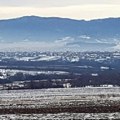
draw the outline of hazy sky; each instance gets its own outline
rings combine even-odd
[[[0,19],[11,18],[22,16],[30,15],[34,15],[48,17],[54,16],[59,17],[71,18],[76,19],[87,19],[85,20],[93,19],[111,17],[120,17],[120,0],[0,0]]]

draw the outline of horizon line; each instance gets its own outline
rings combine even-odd
[[[15,17],[7,18],[0,18],[0,21],[5,20],[10,20],[22,18],[27,17],[32,17],[45,18],[54,18],[67,19],[79,21],[91,21],[96,20],[109,19],[115,19],[120,18],[120,17],[115,17],[109,16],[111,17],[105,17],[101,18],[100,16],[100,18],[86,19],[78,19],[67,17],[51,16],[47,16],[49,17],[45,16],[31,15],[24,15],[22,16]]]

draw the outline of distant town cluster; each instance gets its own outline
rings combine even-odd
[[[83,87],[98,86],[102,87],[103,86],[108,86],[110,87],[115,86],[119,86],[120,84],[120,74],[119,70],[120,70],[119,66],[120,62],[120,52],[89,52],[69,52],[71,51],[63,52],[51,52],[47,51],[49,52],[0,52],[0,89],[32,89],[53,88],[60,88],[79,87]]]

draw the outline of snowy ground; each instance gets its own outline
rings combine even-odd
[[[0,91],[0,109],[14,109],[12,108],[19,109],[25,109],[23,108],[31,109],[48,108],[68,108],[72,106],[73,107],[86,106],[90,106],[92,107],[101,105],[103,106],[107,106],[115,104],[116,106],[119,105],[120,105],[120,88],[118,87],[114,88],[80,88],[52,89],[31,90],[16,90],[10,91],[6,90],[4,91]],[[112,119],[112,118],[116,119],[120,119],[120,113],[116,112],[110,113],[67,113],[69,112],[64,113],[63,114],[61,110],[61,113],[44,113],[34,114],[36,113],[30,114],[8,114],[0,115],[0,120],[5,120],[30,119],[35,120],[42,119],[58,119],[56,118],[63,119],[100,119],[98,118],[105,119]]]
[[[0,115],[0,120],[120,120],[120,113],[96,113],[98,114],[94,113],[89,113],[91,114],[87,113],[61,113],[57,114],[16,114],[18,115],[12,114]]]

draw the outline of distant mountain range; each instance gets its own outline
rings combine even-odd
[[[120,18],[111,18],[92,20],[88,21],[82,20],[76,20],[64,18],[52,17],[44,18],[46,17],[30,16],[26,16],[18,18],[5,20],[0,20],[0,46],[1,50],[8,49],[17,49],[22,50],[27,48],[31,50],[75,50],[79,51],[84,50],[90,51],[88,50],[119,50],[120,48]]]

